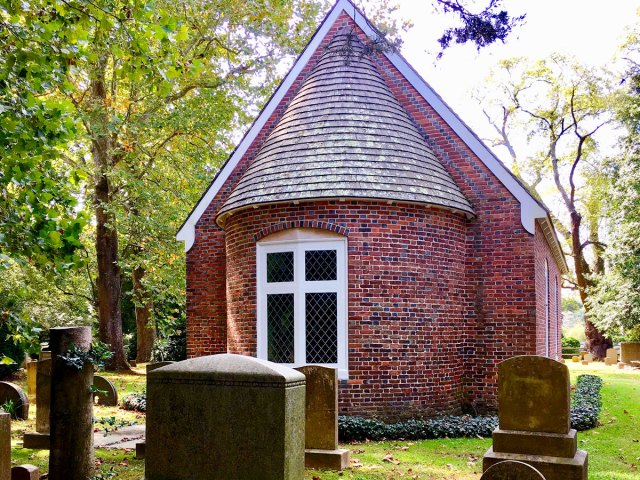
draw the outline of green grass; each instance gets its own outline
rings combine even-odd
[[[341,446],[351,450],[352,468],[340,473],[309,470],[305,472],[305,480],[382,480],[479,479],[482,467],[482,456],[491,444],[491,439],[448,439],[417,441],[369,442]],[[606,367],[602,364],[581,365],[569,363],[573,383],[578,374],[587,373],[601,376],[605,382],[602,391],[604,405],[600,419],[601,425],[592,431],[578,433],[579,447],[589,452],[589,480],[637,480],[640,475],[640,371],[620,371],[613,367]],[[115,478],[125,480],[139,480],[144,475],[144,461],[135,460],[133,451],[97,449],[96,456],[101,478]],[[12,422],[12,460],[14,464],[30,463],[39,466],[42,473],[47,471],[48,451],[29,450],[21,448],[22,432],[33,429],[35,421],[35,407],[31,406],[29,422]],[[132,392],[143,391],[145,384],[145,376],[138,374],[120,374],[104,373],[117,387],[120,397]],[[96,407],[94,413],[97,418],[115,416],[119,419],[144,423],[144,415],[128,412],[115,407]],[[19,379],[15,382],[25,387],[24,380]],[[116,476],[108,475],[111,470]]]

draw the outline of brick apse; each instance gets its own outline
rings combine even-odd
[[[560,357],[560,276],[568,270],[547,211],[396,52],[371,52],[366,46],[377,33],[348,0],[339,0],[234,152],[223,166],[177,235],[187,250],[187,340],[189,357],[229,352],[250,355],[292,365],[319,363],[337,367],[340,375],[340,413],[390,418],[495,408],[497,362],[515,355],[532,354]]]

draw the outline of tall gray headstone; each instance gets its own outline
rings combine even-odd
[[[154,370],[148,374],[145,468],[145,480],[300,480],[304,477],[305,375],[284,366],[246,356],[223,354],[190,359]]]
[[[93,383],[93,365],[86,363],[80,371],[65,361],[62,357],[67,355],[72,345],[84,351],[89,351],[92,339],[90,327],[63,327],[50,329],[50,337],[52,353],[50,431],[51,447],[49,461],[49,480],[86,480],[94,477],[95,468],[93,442],[93,395],[90,388]]]

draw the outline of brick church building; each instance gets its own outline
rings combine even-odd
[[[323,364],[339,369],[341,414],[396,417],[461,411],[465,407],[495,407],[497,363],[514,355],[531,354],[560,357],[560,276],[568,270],[547,211],[398,53],[368,48],[377,32],[348,0],[338,1],[261,113],[217,175],[178,233],[187,251],[187,340],[189,357],[227,352],[251,355],[288,365]]]

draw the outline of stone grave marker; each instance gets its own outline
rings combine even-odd
[[[618,362],[618,357],[617,350],[614,348],[608,348],[607,351],[606,356],[604,360],[605,361],[605,365],[609,366],[612,365],[616,365]]]
[[[518,461],[508,460],[499,462],[493,465],[484,472],[480,480],[545,480],[545,477],[536,469],[530,465]]]
[[[338,449],[338,388],[337,369],[314,365],[300,367],[295,369],[305,375],[306,379],[305,438],[305,467],[329,470],[343,470],[349,466],[349,451],[344,449]]]
[[[112,382],[104,376],[94,375],[93,380],[93,385],[101,392],[94,395],[94,399],[98,405],[109,406],[116,406],[118,403],[118,396],[116,388]]]
[[[620,342],[620,360],[622,363],[631,364],[632,361],[640,361],[640,342]]]
[[[0,407],[7,402],[11,402],[15,411],[13,415],[13,419],[27,420],[29,412],[29,404],[28,397],[20,387],[10,382],[0,382]]]
[[[538,469],[547,480],[587,480],[587,452],[577,449],[577,432],[570,428],[570,391],[569,372],[567,366],[549,358],[537,356],[519,356],[500,362],[498,369],[498,403],[499,425],[493,433],[493,446],[488,450],[483,459],[483,471],[500,461],[513,460],[524,462]]]
[[[37,368],[38,360],[29,360],[26,365],[27,381],[27,394],[30,402],[33,403],[36,401],[37,373]]]
[[[93,397],[91,391],[93,380],[93,365],[86,363],[80,371],[62,359],[72,345],[84,351],[89,351],[92,339],[90,326],[66,327],[52,328],[49,332],[52,354],[50,430],[49,480],[86,480],[94,476],[95,469],[93,439]]]
[[[11,480],[39,480],[40,476],[38,467],[32,465],[26,464],[11,468]]]
[[[0,480],[10,480],[11,462],[11,415],[1,410],[0,411]]]
[[[190,359],[154,370],[148,375],[145,471],[145,480],[301,480],[304,476],[305,376],[285,366],[243,355],[221,354]]]
[[[590,353],[586,353],[583,358],[584,361],[588,362],[592,362],[593,360],[593,355]]]
[[[50,446],[50,416],[51,394],[51,367],[52,361],[50,357],[50,352],[42,352],[40,358],[37,363],[36,385],[36,432],[25,432],[23,438],[23,444],[24,448],[35,449],[48,449]],[[43,353],[49,353],[49,359],[43,359]]]

